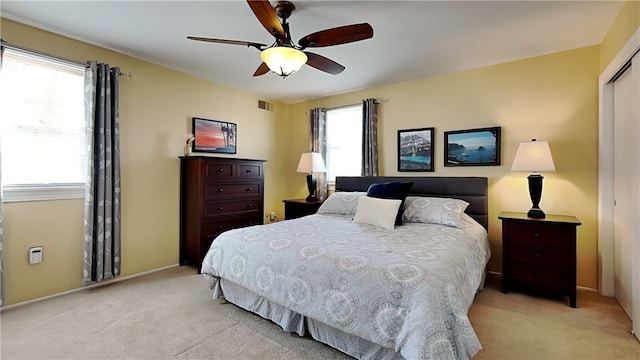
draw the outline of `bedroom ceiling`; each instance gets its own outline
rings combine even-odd
[[[259,51],[242,46],[199,42],[187,40],[188,35],[248,41],[271,44],[273,39],[260,24],[244,0],[224,1],[29,1],[1,0],[0,10],[3,17],[93,44],[266,98],[291,103],[366,88],[396,83],[597,44],[601,42],[624,2],[617,1],[433,1],[293,1],[297,8],[289,19],[292,37],[296,40],[307,34],[328,28],[363,22],[369,22],[375,30],[373,38],[359,42],[312,50],[345,66],[346,70],[338,75],[331,75],[307,66],[284,80],[271,73],[258,77],[251,76],[261,62]],[[11,44],[12,38],[2,38]]]

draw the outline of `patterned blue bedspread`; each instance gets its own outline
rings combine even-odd
[[[472,357],[482,348],[466,314],[481,283],[490,252],[485,229],[466,216],[464,229],[442,225],[415,223],[407,223],[392,230],[351,222],[351,217],[332,215],[313,215],[297,219],[232,230],[222,234],[214,241],[203,262],[202,272],[213,287],[219,277],[225,278],[289,309],[345,332],[399,352],[407,359],[466,359]]]

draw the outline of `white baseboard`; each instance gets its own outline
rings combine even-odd
[[[102,286],[109,285],[123,281],[147,275],[175,267],[180,266],[177,264],[171,265],[155,269],[118,278],[78,288],[73,289],[50,295],[5,306],[0,307],[0,312],[13,309],[19,307],[38,302],[50,299],[75,293],[91,289],[97,288]]]

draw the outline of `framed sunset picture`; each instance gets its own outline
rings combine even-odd
[[[224,153],[231,154],[236,154],[237,150],[237,124],[223,121],[204,119],[202,118],[192,117],[192,127],[194,138],[192,145],[192,152],[199,152]]]

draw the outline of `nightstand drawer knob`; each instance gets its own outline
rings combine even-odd
[[[251,208],[253,207],[253,204],[248,204],[248,207]]]
[[[247,169],[246,172],[247,173],[252,173],[252,170],[251,169]]]
[[[219,168],[217,171],[221,173],[224,172],[224,168]]]
[[[535,257],[539,257],[542,255],[539,253],[535,253]]]
[[[534,233],[534,238],[540,238],[541,235],[538,233]]]
[[[220,188],[219,187],[218,192],[222,193],[220,192],[223,192],[223,188]]]
[[[223,210],[223,207],[218,207],[218,210],[221,211]]]
[[[252,192],[253,190],[251,187],[247,189],[248,192]]]

